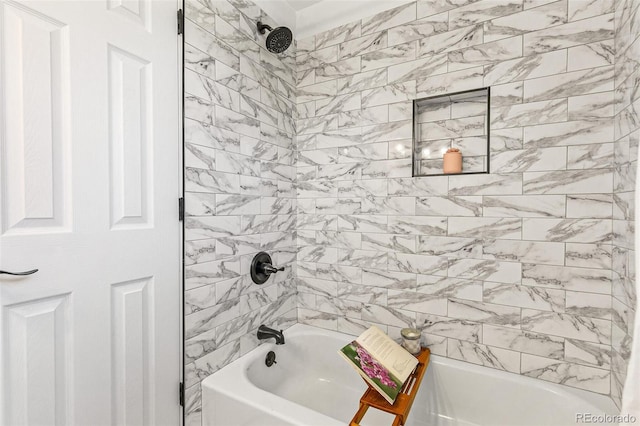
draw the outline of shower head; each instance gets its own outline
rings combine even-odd
[[[259,21],[257,27],[260,34],[264,34],[266,30],[270,30],[266,40],[266,46],[269,51],[273,53],[283,53],[291,44],[293,37],[291,30],[286,27],[278,27],[274,29],[268,25],[264,24]]]

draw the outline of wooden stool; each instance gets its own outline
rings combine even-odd
[[[358,426],[370,406],[396,416],[392,426],[401,426],[405,424],[407,418],[420,385],[429,363],[430,355],[430,350],[427,348],[422,348],[421,352],[416,357],[420,361],[405,383],[401,391],[398,395],[393,405],[390,404],[374,389],[370,385],[361,398],[359,408],[355,415],[351,421],[349,426]]]

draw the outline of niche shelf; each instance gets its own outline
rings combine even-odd
[[[474,174],[489,174],[489,150],[490,136],[489,132],[490,108],[490,87],[477,89],[452,93],[419,99],[413,101],[413,140],[412,159],[413,177]],[[443,154],[450,148],[458,148],[462,154],[462,171],[458,173],[443,173]]]

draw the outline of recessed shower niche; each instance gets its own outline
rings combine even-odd
[[[423,176],[489,173],[489,121],[490,87],[441,95],[414,100],[413,107],[413,177]]]

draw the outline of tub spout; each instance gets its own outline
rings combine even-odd
[[[262,340],[271,338],[275,339],[277,345],[285,344],[285,339],[282,330],[278,331],[270,328],[263,324],[258,328],[257,335],[257,339]]]

